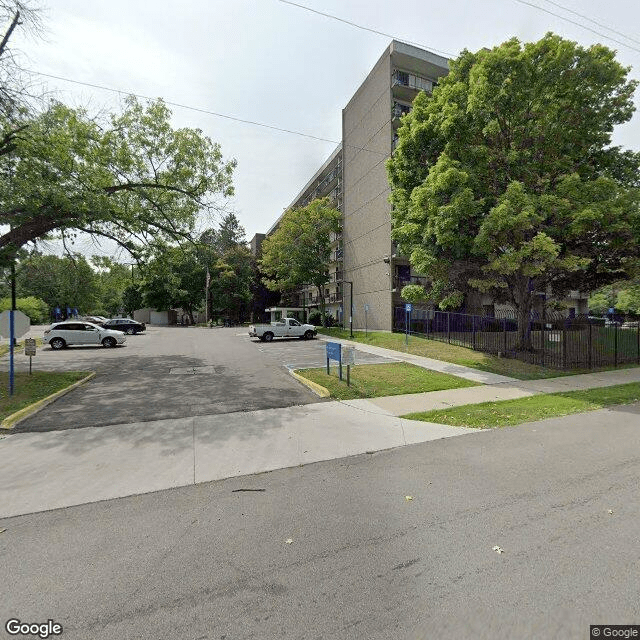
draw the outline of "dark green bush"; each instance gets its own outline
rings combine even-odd
[[[22,312],[30,318],[32,324],[44,324],[49,322],[50,318],[49,308],[44,300],[31,296],[30,297],[20,298],[16,298],[16,308]],[[6,298],[0,299],[0,312],[11,309],[11,298]]]

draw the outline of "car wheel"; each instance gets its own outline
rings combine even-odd
[[[54,350],[58,350],[62,349],[66,346],[66,342],[61,338],[55,338],[50,341],[50,345]]]
[[[274,334],[271,332],[266,332],[263,336],[263,340],[267,342],[271,342],[273,339],[274,338]]]
[[[115,348],[117,343],[115,338],[111,337],[107,337],[102,340],[102,345],[107,348]]]
[[[312,330],[309,330],[305,332],[304,337],[306,340],[310,340],[314,338],[314,334]]]
[[[130,327],[128,327],[125,329],[125,333],[128,335],[133,335],[135,332],[134,328]]]

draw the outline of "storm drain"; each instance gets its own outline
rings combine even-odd
[[[221,366],[209,365],[210,366],[192,367],[187,367],[173,368],[170,370],[170,374],[175,375],[186,375],[219,374],[223,373],[225,371],[225,367]]]

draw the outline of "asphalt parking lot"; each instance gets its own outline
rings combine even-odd
[[[264,343],[255,338],[251,338],[247,335],[238,333],[237,337],[256,344],[259,352],[268,360],[276,365],[282,365],[288,368],[300,369],[305,368],[321,367],[326,365],[326,341],[319,339],[308,341],[297,338],[290,338],[276,339],[269,343]],[[374,364],[390,362],[393,360],[356,350],[356,364]]]
[[[309,404],[324,401],[288,374],[287,365],[299,368],[325,365],[325,342],[287,339],[264,343],[250,337],[240,328],[151,327],[144,333],[127,337],[126,345],[110,349],[99,346],[78,346],[54,352],[48,345],[40,347],[33,361],[33,370],[84,370],[97,372],[94,378],[15,427],[15,431],[46,431],[239,412]],[[28,370],[28,358],[21,352],[16,354],[16,370]],[[357,351],[356,362],[380,362],[385,360]],[[38,327],[30,334],[42,337],[42,330]],[[4,356],[2,366],[6,368],[8,358]]]

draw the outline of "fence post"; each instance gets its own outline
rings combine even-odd
[[[588,325],[589,326],[588,347],[588,368],[591,369],[592,367],[592,325],[590,321]]]
[[[472,315],[472,347],[475,351],[476,347],[476,330],[475,315]]]
[[[450,345],[450,312],[447,312],[447,336],[448,342]]]
[[[640,318],[638,318],[637,325],[637,363],[640,364]]]
[[[503,353],[504,357],[506,357],[507,347],[507,343],[506,322],[506,318],[503,318]]]
[[[617,322],[615,322],[614,327],[614,366],[617,367],[618,365],[618,326]]]
[[[566,320],[562,330],[562,367],[565,371],[567,367],[567,333]]]
[[[543,314],[541,326],[541,366],[545,367],[545,318]]]

